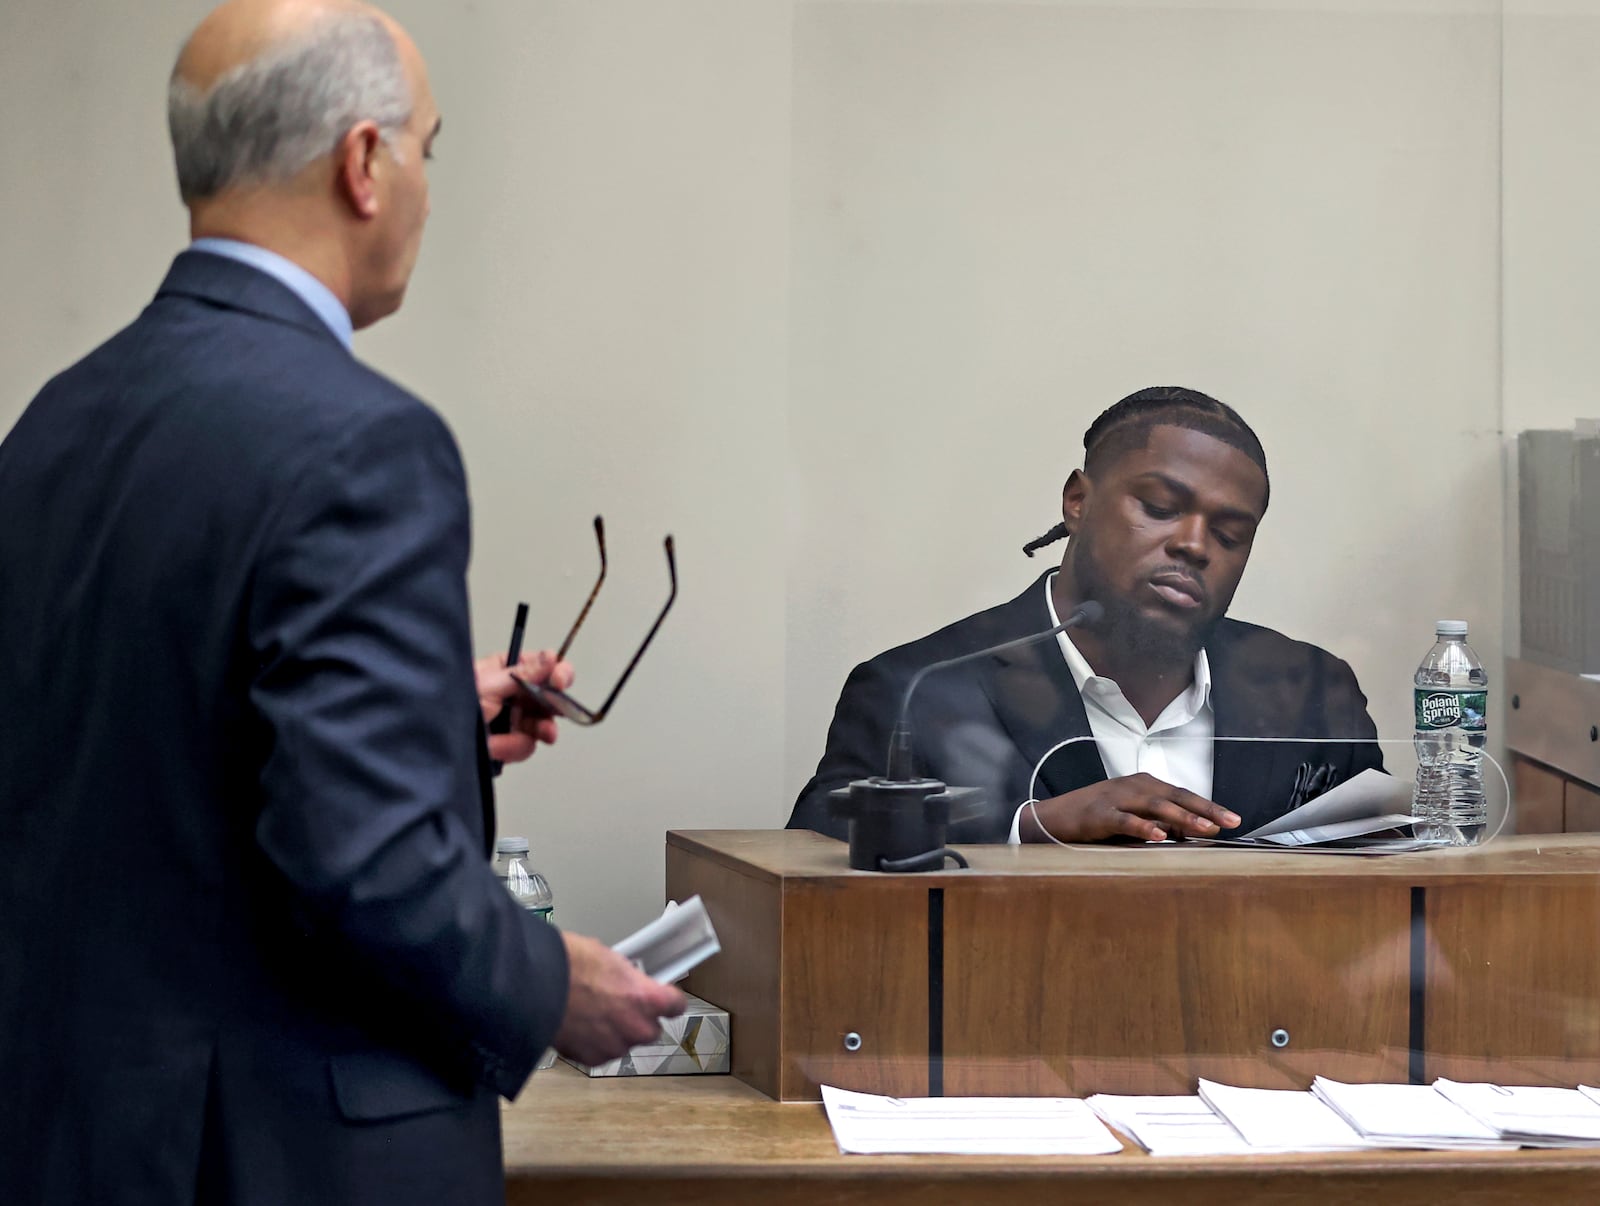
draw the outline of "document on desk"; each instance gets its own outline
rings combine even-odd
[[[859,1093],[824,1085],[820,1086],[827,1115],[841,1153],[851,1154],[1093,1155],[1118,1153],[1124,1148],[1082,1100],[1059,1098],[898,1098]]]
[[[1410,812],[1412,783],[1369,768],[1278,818],[1244,834],[1224,838],[1200,839],[1208,845],[1317,853],[1349,853],[1370,854],[1410,852],[1450,844],[1442,840],[1416,837],[1410,829],[1413,819]]]
[[[1348,1084],[1318,1076],[1314,1080],[1311,1093],[1329,1106],[1364,1137],[1383,1146],[1453,1150],[1510,1150],[1519,1146],[1428,1085],[1376,1083]]]
[[[1440,1093],[1495,1130],[1504,1139],[1516,1141],[1523,1146],[1544,1147],[1600,1146],[1600,1103],[1578,1089],[1535,1086],[1501,1086],[1492,1084],[1456,1082],[1441,1078],[1433,1084]]]
[[[1200,1098],[1222,1117],[1254,1148],[1286,1152],[1365,1150],[1385,1146],[1364,1138],[1329,1106],[1307,1091],[1250,1089],[1231,1086],[1200,1079],[1199,1092]]]
[[[673,983],[702,962],[720,951],[720,943],[701,899],[697,894],[681,905],[671,901],[660,916],[633,934],[615,944],[613,949],[632,961],[649,976],[661,983]]]
[[[1147,1096],[1096,1094],[1085,1099],[1090,1108],[1106,1122],[1133,1138],[1152,1156],[1205,1156],[1250,1154],[1261,1150],[1250,1145],[1232,1127],[1198,1096]]]

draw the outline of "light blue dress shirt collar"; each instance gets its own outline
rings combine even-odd
[[[352,349],[353,327],[348,311],[330,289],[307,271],[279,254],[255,245],[232,239],[208,237],[195,240],[189,250],[219,255],[250,266],[273,277],[288,288],[315,313],[348,351]]]

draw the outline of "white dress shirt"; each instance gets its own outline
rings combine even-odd
[[[1212,790],[1215,725],[1210,699],[1211,678],[1205,649],[1197,652],[1191,686],[1171,702],[1148,727],[1114,680],[1095,674],[1066,631],[1057,635],[1058,644],[1083,700],[1088,722],[1108,778],[1114,779],[1142,772],[1208,799]],[[1053,573],[1044,582],[1048,612],[1052,626],[1060,623],[1052,596]],[[1024,801],[1015,812],[1009,840],[1013,844],[1020,843],[1020,820]]]

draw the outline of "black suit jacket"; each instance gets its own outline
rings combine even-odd
[[[503,1202],[497,1094],[515,1094],[560,1023],[568,970],[558,932],[518,910],[486,864],[492,824],[468,624],[469,509],[460,459],[449,431],[427,406],[354,360],[304,304],[274,279],[225,258],[186,251],[135,323],[45,386],[0,448],[0,972],[0,1197],[37,1204],[228,1202],[232,1203]]]
[[[1044,800],[1106,779],[1080,694],[1054,638],[927,675],[912,699],[913,749],[918,772],[953,785],[982,788],[983,808],[953,821],[950,837],[955,842],[1005,842],[1017,807],[1027,799],[1033,768],[1054,745],[1073,737],[1092,738],[1060,749],[1043,764],[1034,796]],[[1241,834],[1286,812],[1301,764],[1329,766],[1328,787],[1382,761],[1377,746],[1352,744],[1377,737],[1364,698],[1349,666],[1325,651],[1261,627],[1224,619],[1207,643],[1215,733],[1212,798],[1241,815]],[[788,824],[846,838],[848,824],[829,815],[828,792],[855,779],[884,774],[890,737],[907,683],[920,667],[1052,628],[1044,593],[1049,570],[1015,599],[873,658],[853,669],[841,694],[817,771],[800,794]],[[1260,745],[1224,739],[1243,737],[1294,738]],[[1320,745],[1304,739],[1337,739],[1337,744]]]

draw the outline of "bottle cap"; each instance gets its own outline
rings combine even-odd
[[[1436,621],[1436,636],[1466,636],[1468,632],[1468,625],[1466,621],[1458,620],[1441,619]]]
[[[529,843],[527,837],[517,836],[509,836],[496,839],[495,848],[497,854],[527,854],[529,850]]]

